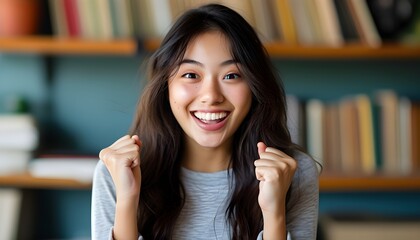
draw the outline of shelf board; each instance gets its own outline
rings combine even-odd
[[[322,173],[320,179],[320,192],[338,192],[361,191],[389,191],[420,190],[420,175],[400,176],[374,175],[369,176],[359,175],[345,175]],[[28,172],[24,174],[0,176],[0,187],[38,188],[51,189],[91,189],[91,183],[87,183],[69,179],[57,179],[39,178],[31,176]]]
[[[277,42],[264,43],[264,45],[271,57],[286,58],[295,58],[308,59],[313,58],[330,59],[335,58],[340,59],[363,58],[397,58],[401,59],[406,58],[420,58],[420,45],[409,45],[387,44],[380,47],[374,47],[358,44],[348,44],[341,47],[315,46],[310,46],[290,45]],[[144,48],[149,51],[154,51],[159,47],[160,41],[157,39],[151,39],[144,41]]]
[[[132,39],[110,40],[103,41],[59,38],[55,37],[41,36],[36,36],[32,37],[10,38],[0,37],[0,52],[19,53],[34,53],[54,55],[135,55],[137,52],[137,45],[136,41]]]
[[[19,53],[34,53],[54,55],[121,55],[134,56],[138,51],[138,44],[136,40],[132,39],[110,40],[103,41],[95,40],[85,40],[73,38],[63,38],[44,36],[32,36],[28,37],[7,38],[3,37],[0,38],[0,52]],[[340,47],[288,45],[280,42],[268,42],[264,44],[268,52],[271,57],[308,59],[313,58],[329,59],[336,58],[340,59],[363,58],[397,58],[401,59],[408,58],[420,58],[420,44],[411,46],[406,45],[390,44],[379,47],[370,47],[365,45],[355,44],[350,44]],[[143,43],[142,49],[151,52],[155,51],[160,45],[160,39],[146,39]]]
[[[8,187],[31,188],[54,189],[91,189],[92,183],[81,182],[76,180],[68,179],[60,179],[40,178],[31,176],[29,173],[22,173],[24,174],[10,175],[0,176],[0,187]]]
[[[401,45],[384,45],[380,47],[373,47],[357,44],[351,44],[340,47],[314,46],[307,46],[287,45],[276,43],[266,43],[265,46],[270,56],[274,57],[297,58],[339,58],[343,59],[360,58],[366,59],[367,58],[378,58],[382,59],[387,58],[391,59],[396,58],[402,59],[405,58],[420,58],[420,45],[415,46]]]
[[[338,174],[322,173],[320,177],[320,192],[355,191],[391,191],[420,190],[420,174],[403,176],[393,175],[373,174],[375,175],[354,175]]]

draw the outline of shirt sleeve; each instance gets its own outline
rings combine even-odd
[[[288,239],[299,240],[316,239],[318,219],[319,195],[319,172],[315,161],[306,154],[300,152],[294,157],[298,162],[298,167],[291,186],[291,195],[286,207],[287,211],[286,218],[286,226],[288,233]]]
[[[115,216],[116,198],[115,187],[110,174],[105,166],[102,161],[99,161],[95,169],[93,178],[92,193],[91,216],[91,234],[93,240],[101,240],[106,239],[113,240],[113,227]],[[142,236],[139,236],[138,240],[143,240]]]

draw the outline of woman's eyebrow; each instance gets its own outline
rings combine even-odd
[[[190,64],[197,65],[201,67],[204,67],[204,64],[195,60],[189,59],[183,59],[180,63],[179,65],[186,64]]]
[[[204,67],[204,64],[198,61],[190,59],[183,59],[180,63],[180,65],[185,64],[192,64],[197,65],[201,67]],[[230,60],[227,60],[221,63],[220,66],[223,66],[235,64],[235,65],[239,62],[237,61],[232,59],[228,59]]]

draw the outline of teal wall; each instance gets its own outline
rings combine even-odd
[[[87,153],[96,155],[100,149],[110,144],[129,129],[134,110],[143,85],[140,80],[144,78],[143,56],[136,57],[82,56],[62,56],[49,59],[35,55],[10,55],[0,54],[0,112],[8,110],[3,103],[12,96],[20,95],[30,103],[30,111],[38,118],[43,140],[42,149],[69,152]],[[377,88],[394,88],[399,93],[420,99],[420,60],[314,60],[297,60],[275,59],[274,63],[283,78],[287,92],[295,94],[304,99],[316,97],[326,100],[335,100],[346,94],[364,93],[373,94]],[[71,190],[43,190],[38,193],[39,199],[39,225],[36,234],[39,238],[75,238],[90,235],[90,192]],[[420,199],[420,193],[376,193],[321,193],[320,213],[342,210],[361,209],[357,206],[376,214],[406,215],[420,217],[420,208],[416,207]]]

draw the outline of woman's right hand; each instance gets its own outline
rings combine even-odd
[[[138,202],[140,191],[141,181],[140,158],[141,141],[137,135],[130,136],[126,135],[117,140],[110,146],[101,150],[98,157],[104,162],[112,178],[116,189],[117,201],[134,201]]]

